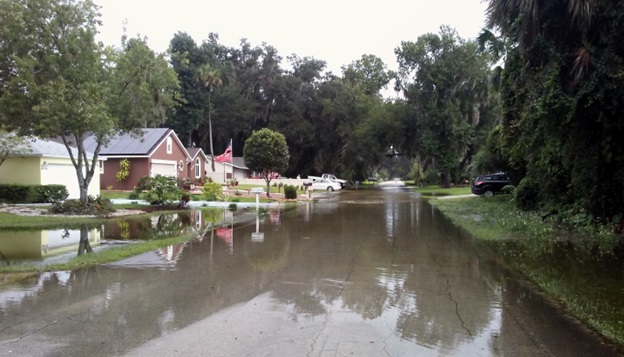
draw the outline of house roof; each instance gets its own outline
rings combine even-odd
[[[50,157],[69,158],[69,154],[65,145],[54,141],[38,138],[34,138],[27,141],[30,148],[30,151],[11,156],[27,156]],[[74,157],[77,157],[78,153],[76,148],[72,147],[71,149]],[[93,157],[93,153],[85,148],[87,152],[87,157]]]
[[[186,149],[191,159],[193,159],[197,157],[200,153],[205,157],[203,158],[207,158],[207,157],[204,153],[202,148],[194,147],[188,147]]]
[[[248,168],[245,164],[244,157],[232,157],[232,166],[242,169],[248,169]]]
[[[127,133],[118,134],[110,139],[109,143],[101,148],[100,155],[107,156],[149,156],[167,136],[171,134],[184,150],[186,150],[177,137],[171,128],[142,128],[142,136],[138,136]],[[95,150],[97,143],[94,137],[90,136],[84,140],[83,144],[87,150]]]

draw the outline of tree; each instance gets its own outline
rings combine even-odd
[[[407,122],[406,127],[414,127],[417,131],[416,135],[417,151],[415,156],[421,156],[432,163],[438,171],[443,173],[445,186],[450,186],[452,176],[458,180],[474,152],[478,131],[489,131],[493,123],[485,120],[487,112],[492,110],[492,104],[488,94],[489,60],[486,54],[478,52],[476,43],[459,38],[456,31],[448,27],[442,27],[439,34],[427,34],[420,36],[416,42],[402,42],[401,47],[395,50],[399,62],[400,74],[398,85],[403,89],[408,103],[417,115],[406,119],[418,121],[414,124]]]
[[[18,155],[27,153],[31,151],[28,141],[29,139],[0,129],[0,166],[5,161],[8,156],[13,155]]]
[[[267,184],[267,196],[270,196],[270,183],[272,178],[272,174],[276,172],[281,173],[288,165],[289,159],[288,146],[283,134],[264,128],[253,132],[251,136],[245,141],[243,152],[246,165],[253,170],[262,173]]]
[[[208,64],[205,64],[199,68],[197,73],[197,77],[200,82],[205,90],[207,95],[207,112],[209,131],[209,140],[211,159],[211,166],[214,173],[215,170],[214,148],[213,143],[213,134],[212,130],[211,107],[212,106],[211,99],[212,92],[214,88],[221,85],[222,81],[219,71]]]
[[[516,201],[520,206],[538,209],[571,221],[580,221],[579,217],[603,223],[616,222],[621,219],[624,205],[624,136],[621,114],[624,110],[624,85],[622,81],[624,50],[621,44],[624,39],[624,30],[621,25],[624,14],[624,3],[620,1],[598,0],[555,0],[546,2],[490,0],[489,6],[488,28],[501,34],[510,44],[502,74],[501,93],[503,104],[503,121],[500,135],[502,148],[513,168],[520,173]]]
[[[99,19],[98,8],[92,1],[56,0],[0,0],[0,54],[3,59],[0,74],[0,119],[7,128],[45,138],[60,139],[65,145],[75,169],[80,189],[80,200],[85,206],[88,201],[87,190],[95,171],[100,150],[110,137],[120,131],[129,131],[154,122],[161,122],[164,110],[171,105],[177,82],[163,55],[157,55],[147,47],[144,40],[136,39],[125,42],[122,50],[101,47],[95,40]],[[90,158],[82,142],[89,135],[94,135],[98,144]],[[71,147],[77,148],[77,155],[73,154]]]

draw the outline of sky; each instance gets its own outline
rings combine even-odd
[[[295,0],[94,0],[100,6],[103,24],[98,39],[107,45],[119,46],[125,20],[128,35],[146,37],[151,48],[158,52],[165,52],[175,32],[186,32],[199,44],[208,38],[210,32],[218,33],[220,42],[229,47],[239,47],[241,38],[246,38],[253,47],[265,44],[273,46],[284,59],[293,53],[300,57],[313,57],[326,62],[328,70],[340,75],[342,66],[348,65],[365,54],[372,54],[382,59],[389,69],[397,69],[394,51],[404,41],[416,41],[420,35],[431,32],[437,33],[441,25],[448,25],[456,29],[462,38],[476,38],[484,23],[486,3],[481,0],[385,0],[381,1],[325,0],[305,1]]]

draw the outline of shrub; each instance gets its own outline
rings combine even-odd
[[[123,181],[129,176],[130,170],[130,163],[128,159],[122,159],[119,163],[119,170],[116,174],[116,180],[119,181]]]
[[[520,209],[529,211],[538,209],[539,196],[537,190],[526,177],[520,181],[520,182],[516,188],[515,193],[515,200],[517,205]]]
[[[86,204],[84,204],[79,200],[67,200],[63,202],[56,202],[49,210],[50,213],[55,214],[78,215],[88,215],[107,216],[111,213],[115,212],[115,209],[110,200],[105,199],[100,196],[95,197],[89,196]]]
[[[237,204],[235,203],[231,203],[228,207],[229,210],[233,211],[237,210]]]
[[[66,200],[69,195],[69,193],[65,185],[54,185],[50,185],[38,186],[38,192],[41,197],[42,202],[51,203],[55,203]]]
[[[32,185],[10,184],[2,184],[0,187],[0,200],[11,203],[53,203],[61,201],[67,198],[69,194],[65,186],[63,185]]]
[[[159,175],[154,176],[156,177],[150,177],[146,184],[140,182],[140,186],[144,186],[143,190],[148,191],[141,194],[141,197],[152,204],[161,205],[165,205],[172,202],[172,201],[179,200],[184,193],[185,192],[178,187],[178,180],[174,177],[170,177]]]
[[[223,199],[223,194],[222,187],[219,183],[210,181],[203,186],[203,190],[202,195],[205,200],[210,201],[222,201]]]
[[[287,199],[296,199],[297,197],[297,188],[294,186],[290,185],[286,185],[284,188],[284,192],[286,200]]]

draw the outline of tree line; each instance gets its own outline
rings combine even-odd
[[[477,41],[463,39],[450,26],[396,45],[397,71],[392,71],[376,56],[368,53],[341,68],[341,73],[328,72],[324,60],[292,54],[284,57],[270,44],[253,45],[244,39],[235,47],[223,45],[214,32],[198,43],[183,31],[173,35],[168,53],[154,53],[142,38],[122,38],[121,47],[105,47],[93,39],[99,25],[98,7],[89,0],[0,0],[0,128],[48,138],[59,136],[79,149],[79,156],[74,159],[79,182],[88,184],[94,167],[83,170],[84,164],[95,162],[80,150],[85,133],[96,133],[102,146],[113,133],[149,126],[172,127],[186,145],[201,147],[206,152],[217,156],[232,139],[234,156],[242,156],[244,141],[263,127],[283,134],[289,147],[289,161],[283,175],[292,176],[333,172],[354,181],[370,176],[388,167],[388,148],[400,152],[410,167],[405,173],[418,180],[439,181],[448,187],[485,171],[508,171],[517,186],[515,197],[520,207],[586,221],[614,222],[621,218],[624,196],[622,97],[622,28],[623,3],[604,0],[558,0],[550,2],[490,0],[486,27]],[[402,96],[394,99],[383,98],[380,91],[391,86]]]

